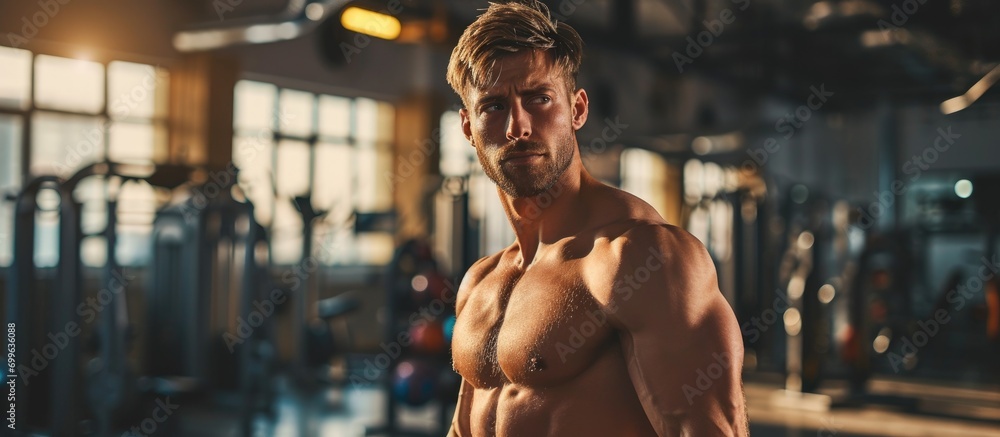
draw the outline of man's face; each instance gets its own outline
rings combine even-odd
[[[586,120],[586,94],[582,89],[570,93],[564,76],[544,52],[538,50],[512,54],[498,59],[494,68],[499,77],[485,89],[472,89],[468,101],[469,106],[462,111],[463,130],[476,149],[478,157],[486,175],[506,193],[514,198],[538,195],[553,185],[571,164],[577,147],[575,133]]]

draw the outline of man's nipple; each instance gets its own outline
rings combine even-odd
[[[529,359],[528,368],[529,371],[534,372],[545,370],[546,366],[544,360],[536,354]]]

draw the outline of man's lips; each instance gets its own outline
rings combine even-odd
[[[544,153],[516,153],[518,154],[513,154],[501,160],[501,163],[511,163],[516,164],[529,162],[533,160],[537,157],[540,157],[544,155]]]

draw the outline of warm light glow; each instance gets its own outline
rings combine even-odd
[[[810,231],[805,231],[800,234],[798,238],[797,243],[798,247],[802,250],[808,250],[813,246],[815,239],[814,235]]]
[[[830,303],[833,299],[835,295],[835,288],[830,284],[825,284],[819,289],[818,293],[818,297],[820,302],[826,304]]]
[[[322,4],[318,3],[311,3],[306,7],[305,12],[307,18],[314,21],[318,21],[322,19],[325,14],[325,10]]]
[[[973,186],[972,182],[966,179],[963,179],[956,182],[954,189],[957,196],[964,199],[970,197],[973,192]]]
[[[1000,79],[1000,65],[997,65],[964,94],[945,101],[940,104],[940,111],[946,115],[962,110],[968,107],[977,100]]]
[[[401,24],[398,19],[392,16],[379,13],[357,7],[352,6],[345,9],[341,16],[341,23],[345,29],[375,37],[388,40],[394,40],[400,35],[401,29]]]
[[[87,62],[92,62],[94,61],[92,56],[91,53],[84,51],[79,51],[75,53],[74,58],[80,61],[83,61],[83,66]]]
[[[784,312],[783,319],[787,334],[793,336],[798,335],[801,330],[801,313],[795,308],[790,308]]]
[[[883,353],[887,350],[890,343],[889,338],[884,335],[879,335],[873,342],[873,349],[878,353]]]
[[[429,285],[429,281],[427,277],[423,275],[417,275],[411,279],[411,286],[414,291],[421,292],[425,291]]]

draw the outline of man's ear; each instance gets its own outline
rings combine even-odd
[[[573,116],[572,122],[574,130],[579,130],[586,123],[589,112],[589,99],[586,92],[582,87],[574,93],[572,112]]]
[[[471,121],[467,109],[463,108],[459,110],[461,122],[462,130],[465,137],[469,142],[471,144],[475,147],[473,143],[471,132]]]

